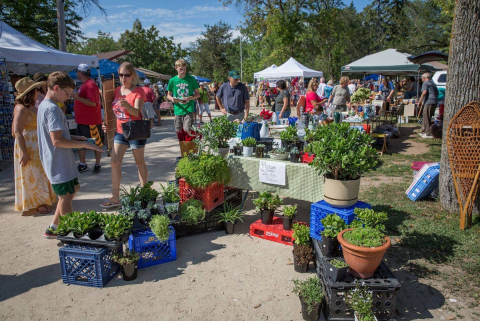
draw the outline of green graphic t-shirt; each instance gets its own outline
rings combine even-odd
[[[183,99],[182,98],[191,96],[195,94],[195,89],[199,88],[198,84],[196,80],[192,75],[186,74],[184,78],[181,79],[177,76],[170,79],[167,90],[172,93],[173,98]],[[194,112],[195,103],[194,99],[185,104],[179,103],[174,103],[174,115],[183,115]]]

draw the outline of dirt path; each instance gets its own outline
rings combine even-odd
[[[141,270],[136,281],[126,283],[120,279],[114,279],[103,289],[63,285],[58,255],[59,241],[43,239],[42,234],[50,222],[51,216],[25,216],[13,211],[14,188],[13,166],[2,162],[0,174],[0,199],[2,203],[0,210],[0,241],[2,245],[0,265],[0,320],[100,320],[108,319],[121,320],[301,320],[301,308],[298,298],[292,292],[292,278],[305,278],[313,275],[313,265],[308,274],[297,274],[291,265],[292,255],[291,247],[251,237],[248,233],[250,224],[259,218],[249,199],[246,205],[247,214],[243,224],[237,225],[235,235],[229,236],[220,231],[180,238],[177,242],[177,261]],[[457,314],[451,311],[452,307],[467,320],[479,320],[467,309],[461,306],[461,301],[452,304],[436,285],[417,278],[400,266],[396,266],[391,258],[395,273],[402,283],[397,306],[400,313],[396,320],[417,320],[422,319],[441,320]],[[173,119],[164,119],[162,127],[157,127],[146,149],[146,159],[151,180],[164,183],[174,178],[174,161],[180,150],[173,133]],[[111,188],[109,159],[105,155],[101,174],[95,176],[89,172],[79,175],[82,188],[74,204],[74,210],[101,210],[99,203],[110,195]],[[127,152],[122,170],[124,184],[138,184],[138,177],[131,152]],[[310,203],[286,199],[285,204],[299,204],[299,220],[309,222]],[[88,152],[87,157],[91,164],[92,155]]]

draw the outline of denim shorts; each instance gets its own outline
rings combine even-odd
[[[133,140],[127,141],[121,133],[115,132],[114,141],[115,144],[119,144],[126,145],[131,148],[133,149],[137,149],[144,148],[146,144],[147,140],[146,139],[140,140]]]

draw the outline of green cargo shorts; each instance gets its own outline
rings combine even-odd
[[[69,194],[73,194],[75,193],[75,189],[74,186],[79,184],[78,178],[76,178],[72,180],[64,183],[56,184],[52,184],[52,187],[55,193],[59,196]]]

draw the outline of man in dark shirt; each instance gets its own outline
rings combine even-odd
[[[430,130],[432,123],[431,119],[433,116],[437,106],[438,89],[431,79],[432,78],[430,73],[424,73],[422,76],[423,83],[422,88],[422,92],[421,96],[419,100],[419,106],[424,105],[423,111],[423,115],[422,130],[420,134],[421,138],[433,138]]]
[[[243,120],[249,116],[250,99],[248,90],[244,84],[240,82],[240,76],[238,70],[231,70],[228,75],[228,82],[223,84],[218,91],[216,95],[216,99],[221,111],[230,121],[239,120]]]

